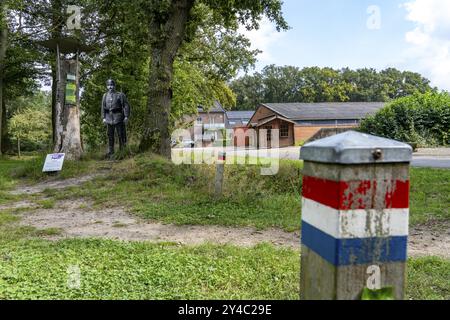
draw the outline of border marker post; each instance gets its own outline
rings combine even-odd
[[[392,298],[400,300],[404,298],[409,214],[409,164],[412,158],[412,149],[409,145],[396,141],[351,131],[338,135],[313,142],[302,147],[300,157],[304,160],[302,210],[302,232],[300,297],[306,300],[350,300],[361,299],[363,292],[389,289],[392,293]]]

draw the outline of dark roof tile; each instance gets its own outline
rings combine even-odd
[[[254,111],[228,111],[227,114],[228,118],[231,119],[250,119],[253,115],[256,112]]]
[[[342,103],[265,103],[263,105],[286,118],[293,120],[321,120],[344,119],[359,119],[364,118],[371,114],[375,113],[385,106],[385,102],[344,102]]]

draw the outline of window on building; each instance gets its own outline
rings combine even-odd
[[[284,122],[282,122],[280,126],[280,137],[284,138],[289,137],[289,127],[288,123]]]
[[[203,122],[202,118],[200,117],[197,118],[197,123],[200,124]]]

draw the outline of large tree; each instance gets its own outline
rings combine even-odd
[[[0,33],[2,32],[0,54],[0,67],[2,70],[0,74],[2,85],[0,85],[1,95],[1,112],[0,116],[1,136],[1,151],[6,152],[9,147],[9,138],[7,124],[7,120],[11,117],[12,113],[9,106],[19,96],[31,95],[38,85],[38,80],[43,76],[43,71],[40,67],[40,63],[42,54],[30,39],[30,34],[37,34],[34,28],[31,28],[25,21],[26,9],[25,2],[17,0],[15,1],[2,1],[1,4],[2,27]]]
[[[83,57],[83,79],[84,92],[82,100],[83,115],[82,120],[83,135],[89,146],[94,148],[104,141],[105,133],[99,115],[100,100],[105,90],[105,82],[110,76],[117,80],[118,89],[126,94],[132,107],[132,119],[127,126],[131,143],[141,139],[147,115],[147,91],[149,72],[149,55],[150,47],[146,41],[148,37],[146,14],[142,9],[147,0],[135,0],[110,3],[111,5],[98,8],[98,18],[95,27],[98,40],[94,41],[99,44],[99,50]],[[238,70],[245,70],[255,62],[256,51],[250,49],[250,41],[233,29],[226,29],[208,6],[199,5],[194,8],[193,14],[203,21],[201,27],[192,32],[189,41],[184,41],[178,51],[174,62],[172,88],[173,95],[169,117],[169,131],[179,125],[188,125],[183,122],[185,115],[196,114],[198,105],[211,106],[216,99],[227,108],[235,107],[235,97],[225,82],[236,76]]]
[[[196,14],[196,7],[205,6],[211,10],[217,22],[227,29],[237,29],[239,23],[245,24],[248,29],[257,28],[261,18],[264,14],[272,21],[276,23],[278,29],[287,29],[287,25],[282,16],[281,8],[282,0],[149,0],[144,9],[147,15],[148,43],[150,50],[148,85],[148,114],[146,120],[146,128],[140,146],[141,151],[151,149],[168,158],[171,158],[170,133],[170,119],[173,90],[174,62],[182,44],[190,41],[197,30],[202,27],[203,17]]]

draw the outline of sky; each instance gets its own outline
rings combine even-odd
[[[270,21],[264,18],[258,31],[240,30],[252,41],[252,48],[262,50],[255,70],[259,71],[268,64],[287,65],[302,67],[314,66],[340,68],[349,67],[353,69],[367,67],[379,70],[389,67],[418,72],[430,80],[432,85],[442,90],[450,90],[450,0],[284,0],[283,9],[284,16],[290,26],[290,30],[278,33]]]

